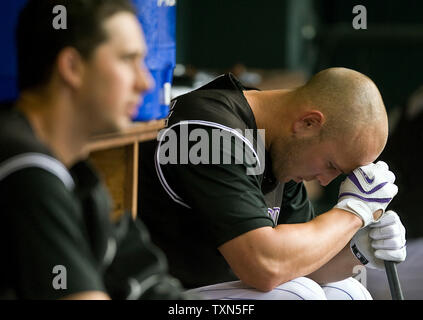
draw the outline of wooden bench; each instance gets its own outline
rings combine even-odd
[[[106,134],[93,138],[87,147],[90,154],[89,158],[96,168],[107,187],[113,200],[113,208],[111,217],[112,221],[116,221],[125,211],[130,211],[135,219],[137,213],[138,167],[139,142],[156,139],[158,133],[164,126],[164,120],[154,120],[147,122],[135,122],[129,127],[123,131],[118,133]]]

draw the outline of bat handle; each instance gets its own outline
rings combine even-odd
[[[404,300],[404,297],[402,291],[401,286],[398,275],[396,263],[391,261],[384,261],[387,276],[391,294],[392,300]]]

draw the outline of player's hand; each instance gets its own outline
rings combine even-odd
[[[395,180],[395,175],[390,171],[388,165],[384,162],[380,161],[375,164],[371,164],[357,168],[343,181],[340,187],[338,204],[334,207],[348,211],[357,215],[363,220],[363,228],[370,224],[375,222],[374,213],[383,214],[386,208],[398,191],[398,187],[394,184]]]
[[[405,229],[400,220],[399,216],[393,211],[387,211],[378,222],[372,224],[365,228],[358,231],[354,236],[350,243],[351,250],[359,260],[367,267],[375,269],[384,269],[384,260],[388,261],[401,262],[405,260],[406,256],[406,246]]]

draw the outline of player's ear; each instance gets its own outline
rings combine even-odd
[[[307,111],[303,113],[297,118],[293,124],[292,130],[294,135],[298,137],[311,137],[319,135],[323,125],[325,121],[325,117],[323,113],[317,110],[313,110],[311,111]]]
[[[57,57],[57,71],[59,75],[60,79],[73,88],[77,88],[81,85],[84,71],[84,60],[80,54],[77,50],[71,47],[66,47],[60,51]]]

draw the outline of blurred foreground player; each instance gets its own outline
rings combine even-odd
[[[127,127],[140,100],[140,95],[151,86],[151,78],[143,63],[146,49],[141,27],[129,2],[124,0],[74,0],[66,1],[30,0],[20,15],[17,31],[19,98],[1,111],[0,120],[0,204],[3,229],[0,242],[3,254],[0,277],[0,298],[43,299],[65,298],[70,299],[175,299],[184,298],[179,282],[166,274],[167,264],[164,254],[151,244],[145,229],[139,221],[135,222],[127,215],[115,226],[109,221],[110,209],[109,198],[102,183],[85,158],[84,147],[93,135],[120,130]],[[67,10],[67,29],[55,30],[52,26],[52,9],[57,5],[64,5]]]

